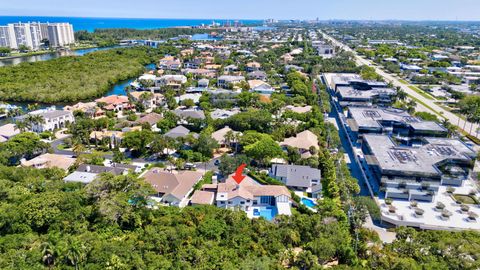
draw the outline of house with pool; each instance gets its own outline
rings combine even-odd
[[[228,209],[236,209],[245,211],[249,218],[256,218],[263,217],[268,220],[272,220],[277,215],[291,215],[291,209],[292,201],[290,192],[285,186],[269,185],[261,185],[248,176],[238,185],[231,175],[223,183],[203,185],[202,191],[212,192],[215,196],[214,204],[218,207]]]

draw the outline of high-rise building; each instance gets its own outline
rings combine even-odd
[[[36,50],[40,47],[44,39],[48,40],[51,47],[60,47],[71,44],[75,42],[73,28],[71,24],[67,23],[41,23],[37,22],[31,23],[13,23],[6,26],[0,26],[0,47],[9,47],[13,49],[18,49],[20,45],[24,45],[31,49]]]

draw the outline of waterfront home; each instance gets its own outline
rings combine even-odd
[[[110,111],[119,112],[123,110],[130,110],[134,108],[134,105],[130,103],[130,102],[127,96],[119,95],[110,95],[112,96],[108,96],[100,98],[95,100],[96,103],[105,110]]]
[[[311,152],[310,151],[311,148],[318,150],[319,148],[317,135],[308,130],[298,133],[296,136],[287,138],[282,142],[279,144],[283,147],[290,146],[298,149],[302,158],[307,158],[312,156]]]
[[[321,171],[318,169],[312,168],[308,166],[295,165],[277,164],[273,164],[269,171],[269,176],[278,180],[285,184],[289,188],[302,191],[309,193],[313,195],[317,195],[321,191],[321,187],[313,189],[314,186],[321,185]]]
[[[41,155],[27,161],[23,159],[21,161],[21,166],[26,167],[31,167],[39,169],[50,168],[58,168],[62,169],[66,171],[76,162],[76,158],[64,155],[53,154],[49,153],[46,153]]]
[[[270,95],[275,92],[275,89],[267,83],[263,81],[259,80],[249,80],[248,82],[250,89],[251,92],[255,92],[260,94],[269,95]]]
[[[159,60],[159,68],[163,70],[179,70],[181,67],[182,66],[181,61],[173,56],[165,56],[165,57]]]
[[[151,184],[156,193],[152,195],[152,199],[158,202],[172,206],[185,207],[188,203],[188,197],[193,191],[193,186],[202,179],[204,173],[193,171],[187,171],[171,172],[164,169],[154,168],[145,173],[143,177],[147,183]]]
[[[181,86],[187,82],[187,80],[186,76],[182,75],[164,75],[156,78],[155,82],[155,86],[158,87],[168,87],[173,89],[177,89],[181,88]]]
[[[96,102],[89,102],[85,103],[81,102],[79,102],[73,105],[68,105],[64,107],[64,110],[73,112],[76,111],[80,111],[84,113],[87,117],[96,118],[102,117],[105,116],[105,111],[104,111],[98,107]]]
[[[39,121],[32,123],[31,130],[33,132],[40,133],[46,131],[53,131],[57,129],[65,128],[68,124],[73,123],[75,119],[71,111],[58,110],[46,109],[41,110],[33,111],[28,114],[38,116],[43,119],[43,121]],[[15,121],[22,121],[25,119],[26,115],[15,118]]]
[[[235,76],[227,75],[223,75],[217,78],[217,85],[219,88],[223,88],[230,89],[233,87],[235,87],[235,84],[237,84],[243,81],[245,81],[245,78],[242,76]]]

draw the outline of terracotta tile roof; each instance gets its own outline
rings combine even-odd
[[[97,99],[95,100],[98,104],[98,102],[102,102],[110,105],[111,104],[115,105],[117,104],[128,103],[129,101],[127,96],[111,95],[112,96],[108,96]]]

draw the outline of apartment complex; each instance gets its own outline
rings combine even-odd
[[[17,49],[22,45],[26,46],[31,49],[36,50],[41,46],[43,40],[45,39],[49,41],[50,46],[55,47],[61,47],[75,42],[73,27],[70,23],[43,23],[35,22],[24,23],[18,22],[20,23],[12,23],[5,26],[0,26],[0,47],[8,47],[13,49]]]

